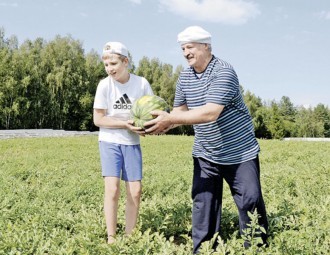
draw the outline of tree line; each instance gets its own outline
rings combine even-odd
[[[57,129],[94,131],[98,129],[93,125],[92,114],[94,97],[97,85],[100,79],[104,78],[106,74],[99,54],[95,50],[85,53],[81,42],[69,36],[56,36],[51,42],[40,38],[33,40],[26,40],[19,46],[17,36],[5,37],[4,29],[0,27],[0,129]],[[243,95],[252,117],[256,135],[259,138],[279,139],[285,137],[330,137],[330,111],[327,105],[320,104],[313,108],[306,108],[293,105],[289,97],[283,96],[279,102],[275,101],[266,102],[241,86]],[[174,98],[176,81],[183,67],[179,66],[174,69],[172,65],[163,63],[157,58],[143,57],[136,67],[130,54],[131,62],[133,63],[131,72],[144,77],[149,81],[155,94],[163,98],[172,106]],[[172,134],[178,134],[193,135],[193,130],[191,126],[182,126],[171,131]]]

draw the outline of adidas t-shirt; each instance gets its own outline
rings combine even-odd
[[[96,109],[106,109],[106,116],[108,116],[125,121],[130,119],[130,110],[135,100],[145,95],[153,95],[151,87],[149,83],[145,78],[132,74],[130,74],[130,78],[128,82],[124,84],[119,83],[111,78],[110,76],[100,81],[97,88],[93,107]],[[103,141],[120,144],[131,145],[140,144],[140,136],[126,129],[112,128],[103,128],[101,127],[99,131],[99,141]]]

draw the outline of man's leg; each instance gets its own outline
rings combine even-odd
[[[118,202],[120,194],[120,179],[116,177],[106,177],[104,178],[105,184],[104,205],[104,211],[105,215],[106,223],[108,238],[108,243],[110,244],[114,242],[115,240],[116,231],[117,225],[117,220]]]
[[[126,234],[131,234],[135,226],[136,226],[139,210],[140,201],[142,188],[141,181],[135,181],[131,182],[126,182],[126,194],[127,196],[125,213],[126,219],[126,225],[125,230]]]
[[[268,224],[265,206],[262,194],[260,182],[260,171],[259,162],[258,158],[251,160],[243,163],[225,167],[227,171],[224,171],[224,177],[230,187],[231,191],[239,212],[240,232],[242,235],[244,230],[251,221],[247,213],[256,210],[260,216],[259,221],[259,225],[267,231],[268,228]],[[267,235],[265,234],[261,234],[264,243],[266,243]],[[250,245],[246,243],[244,244],[246,247]]]
[[[220,231],[221,210],[222,200],[222,191],[223,181],[219,174],[216,163],[215,165],[203,159],[198,158],[194,158],[194,170],[192,192],[193,205],[192,220],[192,237],[194,246],[193,251],[194,254],[198,253],[201,243],[211,239],[214,235]]]
[[[140,145],[121,145],[121,149],[124,159],[123,167],[122,172],[122,178],[126,183],[126,210],[125,208],[126,225],[125,230],[126,234],[131,234],[137,222],[139,210],[141,194],[142,192],[142,186],[141,182],[142,178],[142,154]]]

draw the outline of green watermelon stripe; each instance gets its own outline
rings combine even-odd
[[[143,124],[147,121],[148,121],[154,118],[153,117],[150,113],[151,111],[156,110],[161,110],[169,112],[169,108],[165,100],[157,96],[143,96],[134,102],[131,111],[131,116],[134,122],[134,125],[139,127],[144,128]]]

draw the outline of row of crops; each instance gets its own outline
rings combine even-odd
[[[103,212],[103,182],[100,172],[97,136],[15,139],[1,140],[0,146],[0,254],[131,254],[176,254],[180,255],[191,254],[192,244],[190,236],[191,230],[191,203],[190,194],[192,174],[191,148],[194,137],[165,135],[167,136],[148,136],[141,139],[142,143],[144,166],[143,193],[138,226],[132,236],[124,236],[124,196],[120,202],[117,242],[113,246],[106,245],[106,233]],[[269,247],[260,249],[258,254],[330,254],[330,215],[329,211],[330,201],[329,175],[330,171],[330,143],[322,142],[315,142],[260,140],[261,150],[261,178],[270,226]],[[238,234],[238,214],[228,188],[224,188],[223,215],[221,239],[217,251],[211,251],[212,242],[204,244],[201,254],[255,254],[255,246],[248,250],[242,248],[242,239]]]

